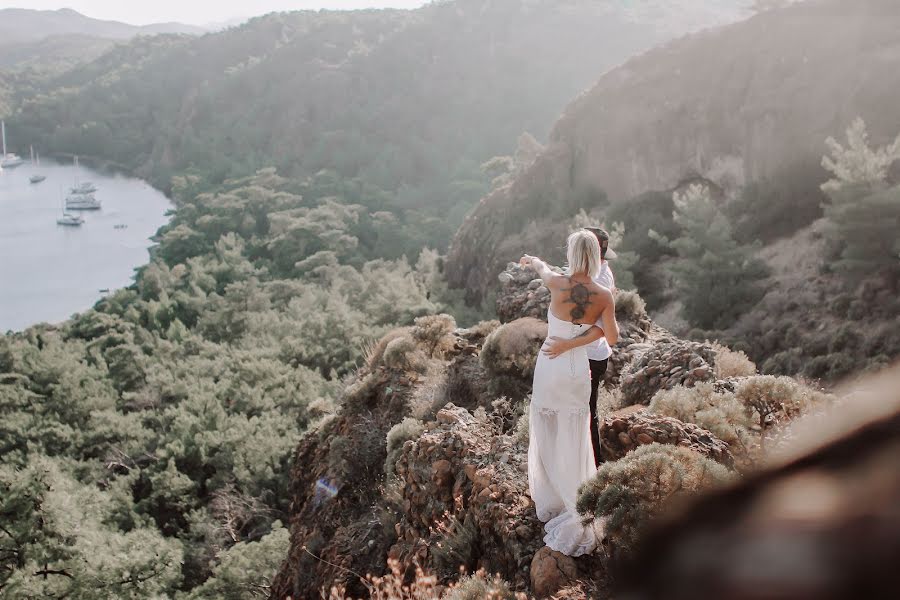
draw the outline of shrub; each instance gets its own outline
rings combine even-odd
[[[617,318],[622,320],[639,321],[647,318],[646,304],[639,294],[635,291],[618,290],[615,296],[616,312]]]
[[[769,374],[778,375],[793,374],[799,372],[804,366],[805,359],[802,351],[796,348],[775,353],[763,362],[762,367],[762,371]]]
[[[830,399],[827,395],[789,377],[777,377],[769,375],[760,375],[745,379],[736,388],[735,397],[745,408],[756,415],[760,427],[764,429],[780,420],[790,419],[800,415],[814,405],[824,403]]]
[[[615,550],[626,553],[632,551],[639,537],[648,524],[675,500],[728,482],[734,477],[728,469],[694,451],[682,447],[655,443],[640,447],[619,460],[602,464],[596,475],[581,486],[577,501],[577,510],[587,518],[605,518],[606,533],[610,543]]]
[[[429,315],[417,318],[411,332],[412,336],[424,349],[430,357],[441,355],[453,347],[453,341],[451,334],[456,328],[456,323],[453,317],[445,314]]]
[[[405,442],[418,439],[424,430],[424,425],[421,421],[408,417],[394,425],[389,431],[386,437],[386,445],[387,455],[384,466],[385,474],[389,477],[393,475],[396,463],[402,452]]]
[[[367,353],[367,364],[371,370],[383,365],[383,360],[385,349],[390,342],[398,338],[409,335],[411,328],[405,327],[393,330],[384,335],[381,339],[370,348]]]
[[[707,430],[732,447],[743,445],[749,432],[752,422],[743,404],[737,401],[733,394],[716,392],[713,385],[709,383],[699,383],[694,387],[690,388],[679,386],[669,390],[662,390],[655,395],[648,408],[649,412],[663,416],[673,417],[685,423],[692,423]]]
[[[829,345],[829,349],[831,353],[849,353],[858,348],[861,344],[862,338],[858,330],[859,327],[845,323],[836,330]]]
[[[513,375],[525,379],[531,379],[541,345],[547,334],[547,324],[535,318],[526,317],[500,326],[491,333],[485,341],[480,358],[483,367],[493,374]]]
[[[500,326],[500,321],[496,320],[491,320],[487,321],[482,321],[474,325],[467,330],[469,334],[477,339],[482,340],[486,338],[495,330]]]
[[[744,352],[732,350],[718,343],[713,343],[712,346],[716,354],[714,365],[714,371],[717,378],[722,379],[733,377],[742,377],[755,375],[757,372],[756,365],[748,357]]]
[[[385,347],[382,358],[382,362],[385,367],[410,372],[424,373],[427,369],[428,363],[426,356],[411,337],[404,335],[391,340]]]

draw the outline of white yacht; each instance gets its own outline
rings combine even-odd
[[[84,219],[80,216],[67,213],[64,213],[61,218],[57,218],[57,224],[64,226],[80,226],[84,223]]]
[[[91,194],[97,191],[96,186],[91,182],[83,182],[70,189],[71,193],[76,195]]]
[[[2,139],[2,154],[0,154],[0,169],[7,168],[14,168],[24,163],[24,160],[16,154],[7,152],[5,126],[5,121],[0,121],[0,128]]]
[[[42,182],[46,180],[46,176],[38,174],[34,174],[36,175],[32,175],[29,179],[30,183],[35,184]]]
[[[101,202],[92,195],[90,194],[72,194],[66,198],[66,210],[97,210],[101,208]]]

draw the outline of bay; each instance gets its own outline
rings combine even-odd
[[[166,212],[172,208],[171,200],[144,181],[126,176],[99,172],[82,166],[64,165],[43,161],[39,166],[28,164],[0,171],[0,331],[19,330],[40,322],[57,323],[89,308],[103,295],[102,289],[114,290],[133,282],[134,269],[148,263],[151,238],[168,219]],[[86,222],[79,227],[59,226],[56,221],[61,215],[65,198],[73,184],[92,181],[99,190],[93,195],[103,203],[98,211],[70,211],[82,216]],[[47,176],[45,181],[33,185],[28,179],[35,174]]]

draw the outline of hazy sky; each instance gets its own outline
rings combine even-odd
[[[199,25],[229,20],[234,18],[254,16],[270,12],[307,9],[351,9],[377,7],[414,8],[425,4],[426,0],[258,0],[251,1],[223,0],[154,0],[149,2],[129,0],[71,0],[67,1],[39,0],[20,0],[11,2],[0,0],[0,8],[17,7],[35,9],[46,9],[71,8],[92,18],[115,20],[139,25],[157,22],[174,21]]]

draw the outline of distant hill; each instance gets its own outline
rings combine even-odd
[[[20,8],[0,9],[0,46],[33,42],[52,36],[69,35],[78,35],[117,40],[126,40],[138,35],[151,35],[162,33],[202,34],[206,31],[199,27],[175,23],[162,23],[143,26],[137,26],[115,21],[94,19],[67,8],[56,10],[36,10]]]
[[[685,0],[679,21],[669,22],[666,12],[645,14],[626,4],[583,0],[460,0],[430,4],[418,10],[308,11],[268,14],[226,31],[195,38],[140,38],[60,77],[23,104],[6,123],[18,136],[52,150],[115,160],[166,189],[173,175],[187,170],[215,182],[274,165],[281,174],[303,177],[326,170],[390,193],[389,205],[398,211],[427,210],[429,222],[418,228],[429,246],[443,248],[469,208],[487,189],[479,165],[493,156],[508,153],[523,130],[542,138],[566,103],[604,72],[628,58],[693,29],[741,18],[743,0],[722,0],[712,9]]]

